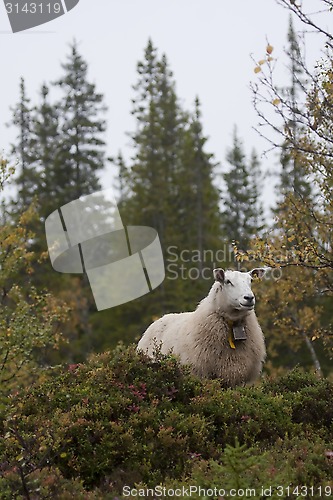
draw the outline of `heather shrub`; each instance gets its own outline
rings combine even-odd
[[[298,424],[310,427],[324,431],[329,439],[333,439],[333,384],[328,380],[318,378],[297,368],[277,380],[268,380],[263,385],[263,391],[276,397],[283,395],[284,401],[288,401],[292,410],[292,421]]]
[[[72,364],[61,370],[52,370],[44,376],[43,382],[10,397],[1,417],[0,428],[3,439],[0,443],[2,477],[0,484],[1,498],[26,498],[25,491],[31,492],[31,498],[112,498],[121,496],[124,485],[153,487],[157,485],[219,484],[244,486],[290,484],[326,484],[333,473],[330,442],[332,430],[332,383],[297,371],[277,380],[267,381],[257,386],[223,390],[218,380],[200,380],[192,375],[187,367],[180,366],[175,357],[158,355],[158,359],[153,361],[135,351],[135,347],[118,346],[115,351],[93,356],[86,364]],[[58,481],[61,495],[54,494],[54,488]]]
[[[292,411],[289,401],[284,401],[282,395],[273,396],[262,392],[260,387],[220,390],[218,383],[212,384],[208,382],[204,384],[201,394],[194,398],[191,403],[191,410],[204,414],[212,423],[214,440],[223,447],[227,444],[234,445],[236,438],[241,443],[250,446],[259,441],[266,445],[273,444],[278,437],[291,433],[295,430],[291,417]]]

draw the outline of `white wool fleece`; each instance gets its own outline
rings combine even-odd
[[[179,357],[181,363],[190,365],[194,374],[204,378],[220,378],[223,385],[230,387],[254,382],[260,375],[266,355],[264,337],[254,311],[255,298],[251,289],[251,281],[254,275],[260,277],[265,273],[264,269],[255,269],[248,273],[243,273],[236,271],[218,269],[214,270],[215,281],[207,297],[203,299],[194,312],[174,313],[165,315],[148,327],[138,345],[138,349],[153,357],[157,346],[161,346],[161,352],[165,354],[172,353]],[[232,328],[236,325],[241,325],[246,337],[244,340],[235,340]]]

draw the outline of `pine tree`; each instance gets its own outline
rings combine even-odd
[[[59,130],[61,138],[59,150],[51,177],[53,186],[56,190],[54,202],[54,207],[57,208],[78,198],[99,191],[101,187],[97,174],[104,166],[105,153],[103,135],[106,129],[106,123],[103,117],[106,108],[103,102],[103,95],[97,92],[95,85],[88,80],[88,65],[78,51],[77,43],[74,41],[70,47],[70,52],[66,63],[61,66],[65,74],[54,84],[62,90],[63,96],[57,105],[59,112]],[[89,309],[95,310],[93,299],[86,275],[84,275],[75,285],[78,292],[77,297],[73,298],[77,324],[76,331],[80,336],[72,342],[73,346],[72,357],[78,359],[88,350],[92,348],[91,330],[89,316]],[[86,235],[88,239],[91,220],[86,224],[81,220],[81,225],[85,225],[87,231]],[[101,206],[105,208],[105,200]],[[89,214],[84,215],[89,219]]]
[[[228,153],[226,159],[230,166],[229,170],[222,175],[225,182],[225,189],[222,198],[222,235],[228,242],[237,241],[241,249],[246,249],[252,237],[258,235],[263,228],[263,210],[260,198],[260,193],[259,188],[262,176],[260,170],[259,163],[256,155],[253,151],[249,164],[246,158],[243,146],[235,129],[233,140],[233,146]]]
[[[249,216],[247,220],[247,226],[250,234],[253,235],[260,236],[265,228],[265,220],[264,211],[261,194],[261,190],[263,189],[263,183],[264,177],[261,169],[261,165],[256,152],[253,148],[251,155],[249,165],[249,203],[252,209],[249,212]]]
[[[16,143],[12,145],[11,152],[14,160],[18,162],[19,174],[16,180],[17,192],[17,197],[15,201],[16,209],[20,212],[25,210],[29,207],[33,200],[36,192],[36,185],[38,178],[38,173],[34,163],[35,157],[32,150],[32,146],[34,141],[33,128],[33,115],[34,109],[31,105],[28,97],[26,91],[25,81],[23,76],[20,81],[20,99],[17,105],[12,109],[13,117],[9,125],[14,125],[18,130],[18,134],[16,139]]]
[[[283,145],[280,160],[282,168],[279,184],[277,187],[282,196],[282,204],[285,197],[291,194],[307,199],[311,194],[311,186],[304,171],[300,158],[293,146],[297,143],[302,132],[302,128],[299,124],[299,116],[301,112],[299,108],[300,104],[300,95],[306,91],[306,78],[301,47],[299,38],[294,28],[292,17],[290,17],[288,35],[288,43],[287,54],[289,58],[289,62],[288,69],[290,77],[290,85],[282,89],[285,98],[288,104],[290,114],[288,127],[290,131],[290,140],[285,141]]]
[[[175,90],[175,86],[165,55],[159,60],[150,40],[145,52],[144,61],[138,64],[138,81],[134,88],[136,96],[133,102],[133,114],[136,119],[137,129],[132,136],[135,154],[128,175],[130,189],[132,194],[128,208],[132,222],[144,223],[153,227],[158,231],[163,248],[172,237],[177,218],[174,208],[174,203],[179,195],[174,180],[181,168],[179,151],[181,150],[185,120],[185,116],[179,105]]]
[[[199,250],[202,257],[205,249],[215,250],[220,245],[219,228],[219,191],[214,185],[213,181],[216,164],[213,160],[213,155],[205,151],[205,147],[207,139],[203,134],[203,129],[201,121],[200,99],[196,97],[194,114],[189,117],[189,124],[186,130],[184,140],[182,164],[182,171],[183,177],[177,179],[178,184],[181,191],[178,196],[179,202],[179,210],[186,215],[182,230],[182,232],[186,238],[187,244]],[[202,270],[203,261],[199,260],[199,269]]]
[[[133,112],[137,125],[136,132],[132,135],[135,154],[127,176],[131,193],[128,206],[136,222],[143,222],[156,228],[164,245],[177,244],[201,250],[206,246],[210,246],[218,231],[218,193],[212,182],[214,166],[212,155],[205,152],[204,148],[207,140],[202,133],[200,102],[196,99],[194,115],[191,115],[183,110],[176,95],[175,84],[165,55],[159,58],[153,44],[149,40],[145,53],[144,60],[138,64],[139,79],[134,88],[136,96],[133,102]]]
[[[87,81],[88,66],[79,53],[75,41],[71,47],[71,53],[66,64],[61,65],[66,74],[54,84],[62,89],[64,96],[57,104],[51,104],[49,100],[49,87],[44,84],[41,91],[41,103],[33,108],[26,94],[25,83],[22,77],[20,85],[20,101],[14,109],[12,122],[19,130],[16,144],[12,148],[13,155],[19,160],[20,172],[16,182],[18,188],[17,205],[20,210],[28,207],[36,196],[39,215],[43,220],[53,210],[83,195],[88,194],[100,189],[97,173],[104,165],[104,156],[102,135],[105,130],[105,122],[102,115],[105,110],[102,95],[96,92],[95,85]]]
[[[57,203],[59,187],[57,181],[57,175],[60,163],[59,157],[60,155],[61,137],[59,129],[59,115],[57,107],[52,105],[49,100],[49,87],[44,83],[40,90],[41,101],[40,105],[36,107],[36,112],[33,124],[34,136],[33,147],[34,161],[37,166],[39,174],[38,186],[36,186],[37,200],[37,205],[39,217],[44,221],[47,216],[57,207]]]
[[[18,146],[23,166],[19,180],[19,201],[22,206],[35,197],[39,218],[33,228],[36,237],[30,243],[32,251],[45,251],[46,247],[43,221],[51,212],[82,195],[94,192],[100,188],[97,171],[103,167],[104,156],[102,135],[105,129],[105,124],[102,114],[105,109],[102,102],[103,96],[95,92],[95,86],[87,80],[88,66],[80,55],[74,42],[71,48],[71,53],[67,62],[63,67],[65,74],[55,85],[63,91],[63,96],[59,102],[51,103],[49,97],[49,88],[44,84],[41,93],[41,99],[36,108],[32,109],[25,93],[24,82],[21,83],[21,100],[14,115],[15,124],[21,128]],[[83,336],[82,344],[86,349],[89,336],[88,311],[93,299],[84,277],[79,281],[75,278],[54,273],[48,263],[38,263],[36,287],[44,287],[46,282],[60,295],[65,296],[68,290],[75,288],[75,296],[72,292],[65,298],[71,305],[76,324],[70,331],[72,349],[68,356],[81,357],[83,353],[76,348],[73,338],[78,332]]]
[[[55,84],[63,90],[63,98],[58,104],[60,116],[61,147],[57,164],[57,169],[54,181],[58,187],[58,197],[57,202],[58,206],[71,201],[85,194],[91,193],[100,189],[100,185],[97,175],[98,170],[102,169],[104,165],[104,153],[103,149],[104,143],[102,135],[105,130],[105,122],[102,116],[106,108],[103,104],[103,95],[96,92],[95,85],[87,81],[88,66],[79,53],[75,40],[71,47],[71,52],[66,63],[61,66],[66,74]]]
[[[115,187],[117,194],[117,204],[119,209],[121,209],[128,199],[129,195],[128,178],[128,169],[126,165],[125,161],[121,152],[119,152],[117,157],[108,159],[116,166],[117,170],[117,176],[116,180]]]
[[[218,192],[213,183],[215,165],[211,154],[205,152],[206,140],[202,130],[200,105],[197,99],[194,113],[185,112],[179,102],[174,79],[165,55],[159,56],[153,44],[149,41],[142,61],[137,64],[138,80],[134,87],[133,114],[136,121],[136,131],[131,134],[133,143],[133,157],[125,163],[121,157],[114,161],[118,167],[118,181],[122,200],[121,209],[122,218],[125,225],[146,225],[157,229],[164,255],[166,267],[166,278],[162,285],[148,295],[97,316],[94,331],[100,328],[97,324],[103,321],[105,330],[112,330],[114,338],[131,340],[151,322],[153,318],[167,312],[193,308],[204,295],[211,283],[213,262],[206,262],[205,281],[200,274],[203,262],[198,259],[191,259],[192,250],[201,252],[205,249],[213,251],[220,248],[218,205]],[[173,264],[176,276],[169,271],[169,250],[171,246],[177,257]],[[179,257],[183,250],[189,257],[187,261]],[[194,274],[189,276],[190,269]]]

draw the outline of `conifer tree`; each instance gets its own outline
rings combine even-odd
[[[39,175],[38,183],[36,192],[37,196],[37,205],[39,217],[44,221],[47,216],[55,209],[59,190],[57,175],[59,168],[60,161],[59,161],[61,142],[61,138],[59,130],[59,114],[56,106],[52,105],[49,100],[49,87],[44,83],[41,88],[40,94],[41,102],[36,108],[33,125],[34,134],[33,149],[34,161],[36,165]]]
[[[158,233],[164,255],[167,257],[168,248],[172,245],[177,247],[181,244],[183,235],[179,227],[183,216],[178,209],[178,202],[181,196],[180,189],[177,177],[182,176],[181,152],[183,148],[184,138],[184,131],[187,117],[179,105],[172,73],[169,68],[166,56],[159,57],[155,48],[149,39],[143,59],[137,66],[138,80],[134,87],[135,95],[133,102],[133,114],[136,120],[136,130],[132,135],[134,154],[128,169],[127,176],[130,193],[127,201],[123,207],[124,221],[130,224],[151,226],[155,228]],[[156,307],[155,311],[168,310],[175,301],[175,291],[165,282],[155,293],[150,295],[149,302],[145,307],[148,313]]]
[[[166,56],[159,56],[153,44],[149,41],[142,61],[137,64],[138,80],[134,87],[133,114],[136,121],[136,129],[132,135],[133,145],[133,158],[125,163],[120,155],[114,162],[118,167],[122,218],[125,225],[147,225],[155,228],[159,235],[166,265],[166,278],[162,285],[146,296],[99,315],[93,330],[99,329],[102,320],[106,331],[112,330],[114,337],[131,340],[151,322],[156,315],[176,310],[193,308],[206,292],[211,282],[213,262],[206,262],[205,282],[201,274],[202,261],[190,259],[192,250],[200,252],[205,249],[213,251],[220,248],[218,204],[218,190],[213,186],[214,164],[211,154],[205,152],[206,140],[202,130],[200,105],[197,99],[194,113],[187,113],[179,103],[174,80]],[[171,274],[168,264],[170,246],[176,258],[172,266],[176,271]],[[179,256],[184,249],[188,258],[187,262]],[[189,276],[190,269],[193,273]]]
[[[62,65],[64,76],[55,83],[63,90],[63,97],[58,104],[60,115],[60,130],[62,139],[57,170],[57,175],[54,180],[58,187],[58,197],[57,202],[58,206],[73,200],[84,194],[88,194],[100,189],[100,184],[96,173],[104,167],[104,141],[101,136],[105,130],[105,121],[102,117],[105,110],[102,94],[96,92],[95,85],[87,80],[88,66],[78,51],[77,44],[75,40],[71,47],[71,52],[66,63]]]
[[[284,198],[290,194],[306,199],[310,197],[311,191],[311,187],[301,162],[300,156],[295,151],[294,145],[298,142],[302,132],[302,128],[299,117],[302,112],[300,109],[300,96],[306,92],[306,78],[304,62],[299,38],[294,28],[292,17],[289,18],[288,41],[287,54],[289,58],[288,70],[290,78],[290,84],[282,90],[285,99],[288,104],[289,116],[289,121],[288,128],[290,132],[290,139],[285,141],[282,147],[280,159],[282,168],[279,183],[277,188],[280,195],[280,201],[284,202]]]
[[[260,79],[260,84],[254,88],[254,103],[259,116],[274,132],[279,131],[284,140],[282,160],[287,159],[281,184],[282,198],[276,210],[276,224],[272,235],[256,242],[253,251],[247,252],[246,259],[255,259],[273,268],[284,269],[276,288],[269,285],[264,301],[275,305],[273,316],[266,317],[267,325],[273,326],[272,335],[280,344],[279,349],[274,346],[280,361],[282,351],[288,346],[294,350],[293,339],[307,346],[316,370],[320,372],[322,346],[331,351],[331,303],[329,299],[333,289],[332,282],[332,174],[332,57],[328,49],[326,62],[319,60],[315,68],[308,68],[301,56],[298,40],[291,24],[289,30],[289,49],[291,84],[283,91],[275,85],[272,67]],[[307,28],[310,24],[314,33],[325,35],[325,50],[332,47],[333,36],[317,20],[314,14],[307,14],[302,5],[286,0],[278,0],[301,20]],[[282,123],[277,123],[263,111],[262,105],[268,103],[279,106],[278,116]],[[312,194],[309,179],[314,187]],[[312,83],[306,82],[304,76]]]
[[[115,188],[117,193],[117,205],[120,210],[124,204],[128,201],[129,193],[129,188],[128,184],[129,182],[128,169],[125,160],[120,150],[117,157],[108,159],[116,166],[117,170],[117,175],[115,184]]]
[[[144,60],[138,64],[139,79],[134,88],[136,96],[133,102],[133,114],[136,118],[137,128],[132,137],[135,154],[127,176],[131,193],[128,208],[132,218],[152,226],[157,229],[163,244],[177,244],[201,250],[206,246],[211,247],[212,241],[218,235],[218,193],[213,184],[214,166],[212,155],[205,152],[204,148],[207,140],[202,133],[200,102],[196,99],[194,115],[191,115],[183,110],[176,95],[175,84],[165,55],[159,58],[153,44],[149,40],[145,53]]]
[[[185,124],[185,115],[180,108],[175,91],[175,85],[165,55],[160,60],[153,45],[150,40],[145,51],[144,60],[138,64],[138,81],[134,88],[136,96],[133,102],[133,114],[136,119],[137,128],[132,137],[135,153],[129,173],[129,181],[132,194],[130,206],[132,221],[139,217],[140,221],[155,227],[163,244],[170,239],[177,217],[174,208],[174,202],[178,195],[174,181],[175,177],[180,170],[180,154],[183,136],[182,131]]]
[[[261,169],[261,165],[256,152],[253,148],[250,158],[249,165],[249,203],[252,209],[249,213],[247,223],[250,233],[257,236],[261,235],[265,228],[265,218],[261,192],[263,188],[264,175]]]
[[[101,188],[96,172],[103,167],[104,156],[102,135],[105,129],[103,97],[95,91],[95,87],[87,78],[88,68],[86,63],[78,52],[75,42],[71,47],[71,53],[63,67],[65,75],[54,84],[63,91],[63,98],[54,104],[49,98],[49,89],[46,84],[42,87],[40,103],[32,109],[26,95],[24,81],[21,82],[21,99],[14,111],[14,123],[20,130],[17,147],[22,166],[18,184],[18,205],[23,208],[35,197],[38,217],[32,228],[35,234],[33,241],[29,242],[33,251],[46,251],[45,234],[43,223],[45,219],[51,212],[82,195],[91,193]],[[73,316],[77,321],[76,332],[84,333],[89,332],[88,315],[89,306],[93,301],[90,290],[86,287],[86,281],[84,277],[79,284],[76,279],[75,292],[75,299],[72,291],[67,298],[73,309]],[[73,278],[64,279],[64,276],[53,272],[49,263],[38,263],[39,270],[36,285],[43,287],[46,281],[61,295],[65,295],[68,289],[73,287],[67,285]],[[82,334],[85,343],[89,336]],[[70,334],[75,336],[75,327]],[[77,351],[74,356],[83,354]],[[73,350],[76,350],[72,341]]]
[[[233,140],[233,146],[227,154],[227,161],[230,166],[229,170],[222,175],[225,182],[225,189],[222,198],[222,237],[226,238],[229,242],[236,241],[242,249],[246,249],[252,237],[258,235],[263,228],[263,210],[261,201],[259,188],[261,181],[261,174],[258,160],[256,154],[253,153],[249,164],[245,155],[243,145],[235,129]]]
[[[34,156],[32,151],[33,139],[33,108],[27,95],[25,81],[23,77],[20,80],[20,98],[18,103],[12,110],[13,116],[9,125],[14,125],[18,130],[18,134],[16,139],[16,143],[12,145],[11,152],[14,160],[18,162],[18,168],[19,174],[16,180],[17,190],[17,196],[15,203],[18,211],[26,210],[32,202],[36,191],[36,184],[38,176],[34,162]]]
[[[215,250],[220,245],[219,228],[220,219],[219,210],[219,191],[214,185],[213,181],[216,164],[213,160],[213,155],[205,151],[205,147],[207,139],[203,134],[203,129],[201,121],[200,99],[196,97],[194,114],[190,116],[188,126],[185,133],[183,150],[182,167],[182,172],[183,176],[177,179],[180,191],[178,199],[180,211],[184,214],[185,224],[183,224],[182,232],[186,238],[187,243],[198,250],[202,256],[205,249]],[[203,267],[201,259],[199,263],[199,268]]]

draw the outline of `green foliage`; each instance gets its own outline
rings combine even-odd
[[[33,372],[43,359],[44,353],[50,346],[57,347],[61,337],[61,332],[60,328],[66,316],[67,310],[60,302],[47,292],[37,292],[32,283],[33,265],[37,258],[36,254],[30,250],[30,241],[35,237],[28,228],[37,217],[32,207],[20,216],[16,223],[5,223],[0,228],[0,303],[0,388],[1,396],[6,395],[11,388],[18,388],[20,384],[27,384],[35,374]],[[6,162],[2,160],[2,174],[4,179],[8,178],[11,170]]]
[[[325,323],[321,320],[327,307],[321,297],[315,297],[317,293],[314,270],[307,268],[287,267],[282,270],[277,269],[272,271],[271,278],[276,276],[280,279],[274,279],[263,280],[259,286],[253,285],[257,300],[256,312],[265,335],[267,346],[269,370],[292,368],[299,364],[308,369],[314,370],[319,374],[327,375],[331,369],[330,353],[332,348],[332,341],[324,327]],[[281,255],[285,251],[281,248]]]
[[[230,244],[233,240],[237,241],[241,248],[246,250],[250,241],[254,236],[258,236],[264,229],[263,209],[261,201],[261,195],[260,190],[262,187],[263,176],[260,170],[260,165],[256,153],[253,151],[250,161],[246,159],[242,144],[235,128],[233,140],[233,145],[227,155],[227,161],[230,167],[228,171],[223,174],[223,178],[225,182],[224,192],[222,196],[222,226],[223,236]]]
[[[35,106],[31,105],[26,93],[24,79],[20,85],[20,102],[14,107],[12,124],[19,131],[11,152],[18,163],[18,176],[16,181],[15,203],[7,206],[8,219],[18,222],[22,214],[33,204],[35,215],[25,226],[26,230],[31,232],[25,248],[35,256],[30,270],[34,270],[33,285],[39,292],[46,288],[51,291],[72,310],[71,323],[66,333],[66,338],[71,341],[69,346],[62,350],[59,357],[53,354],[52,361],[56,362],[65,358],[74,360],[83,358],[87,351],[92,350],[89,337],[89,309],[94,307],[93,299],[87,280],[55,273],[48,258],[44,224],[46,217],[53,211],[83,195],[88,194],[100,189],[97,173],[104,165],[104,147],[103,134],[105,130],[103,95],[96,92],[95,85],[88,81],[88,67],[78,50],[76,42],[73,42],[68,59],[62,66],[64,75],[56,82],[42,85],[39,100]],[[59,102],[52,101],[51,96],[55,86],[59,97]],[[14,250],[9,258],[16,259]],[[51,361],[46,355],[44,361]]]
[[[208,494],[213,491],[221,492],[222,488],[226,493],[233,489],[233,498],[240,499],[246,498],[246,491],[248,491],[248,498],[250,489],[254,490],[257,494],[251,494],[251,498],[260,498],[261,489],[265,484],[265,479],[267,480],[267,473],[262,472],[267,466],[268,456],[265,452],[261,454],[258,448],[246,448],[246,445],[241,446],[236,442],[235,446],[227,445],[224,451],[221,455],[220,461],[212,460],[194,460],[192,471],[189,478],[184,478],[183,481],[168,481],[165,486],[166,489],[174,489],[183,487],[186,491],[191,484],[199,490],[192,494],[190,498],[199,499],[217,498],[217,495]],[[263,485],[258,488],[258,484]]]
[[[186,112],[181,105],[176,89],[174,78],[165,55],[160,56],[150,40],[137,67],[137,82],[134,87],[133,114],[136,126],[131,136],[133,141],[133,157],[125,162],[121,154],[114,161],[118,168],[119,207],[123,222],[127,225],[145,225],[153,227],[157,230],[165,258],[166,278],[159,288],[146,296],[112,310],[102,312],[92,316],[94,344],[99,351],[114,345],[118,339],[131,343],[139,333],[164,312],[193,309],[208,291],[207,276],[211,276],[215,257],[205,263],[204,250],[210,250],[213,255],[221,248],[219,201],[219,192],[214,184],[215,166],[213,155],[207,152],[199,99],[195,101],[194,111]],[[190,258],[186,261],[181,256],[182,251],[197,251],[198,257],[195,261]],[[204,280],[202,268],[206,268]]]
[[[106,109],[103,103],[103,95],[96,92],[95,85],[89,82],[87,77],[88,66],[78,51],[77,44],[74,40],[70,47],[71,51],[66,63],[62,65],[65,74],[56,83],[62,90],[63,96],[57,105],[60,112],[60,124],[61,142],[57,169],[53,169],[53,182],[58,191],[57,202],[57,207],[69,202],[85,194],[89,194],[100,189],[100,184],[96,174],[104,165],[104,153],[103,148],[105,144],[102,137],[105,130],[105,120],[101,117]]]
[[[288,41],[290,83],[282,88],[276,84],[274,66],[271,57],[267,58],[258,72],[260,82],[253,86],[254,103],[261,123],[267,125],[273,134],[267,134],[268,141],[276,148],[280,138],[280,145],[282,171],[280,176],[278,205],[275,211],[276,218],[272,231],[263,238],[256,238],[248,252],[235,251],[238,260],[253,260],[274,268],[275,276],[283,275],[278,282],[265,288],[261,297],[264,306],[271,305],[269,316],[265,307],[261,309],[263,328],[267,333],[269,354],[275,357],[277,364],[281,365],[281,358],[289,368],[299,361],[304,366],[308,365],[306,350],[310,356],[311,363],[319,375],[332,367],[327,361],[332,357],[332,323],[331,319],[333,282],[332,241],[332,191],[333,181],[332,158],[332,103],[333,97],[332,74],[332,35],[324,30],[316,20],[299,5],[283,0],[278,1],[297,16],[306,25],[311,24],[314,31],[325,35],[328,41],[324,57],[316,65],[314,69],[308,68],[300,46],[300,39],[295,32],[292,21],[289,26]],[[266,105],[274,107],[275,115],[268,114]]]
[[[324,452],[323,442],[317,438],[313,440],[295,438],[291,439],[286,438],[277,442],[273,450],[262,451],[259,447],[247,448],[237,444],[233,447],[228,445],[219,461],[213,460],[196,460],[193,465],[192,471],[189,477],[185,477],[180,481],[170,480],[165,483],[165,489],[188,488],[192,485],[210,492],[215,488],[218,493],[222,488],[227,492],[233,489],[233,498],[244,499],[251,497],[255,499],[262,500],[269,498],[276,500],[280,498],[289,498],[286,487],[297,497],[302,490],[299,485],[303,485],[303,497],[306,486],[311,498],[318,500],[323,497],[314,486],[314,494],[311,494],[310,486],[322,484],[322,492],[327,487],[327,497],[333,485],[330,480],[331,468]],[[217,498],[214,496],[205,496],[199,492],[191,497],[195,499],[204,498]],[[279,487],[283,486],[283,491]]]
[[[38,175],[34,190],[35,199],[34,200],[40,219],[44,222],[45,218],[56,208],[56,201],[60,203],[58,182],[64,182],[58,175],[61,161],[60,157],[61,143],[62,140],[59,121],[60,119],[60,110],[50,102],[50,88],[45,84],[43,84],[40,91],[40,102],[35,111],[32,124],[33,130],[33,136],[30,155],[33,155],[33,168]],[[35,230],[41,233],[41,226]],[[43,243],[45,249],[45,240]]]
[[[310,424],[315,426],[329,429],[333,419],[333,405],[328,402],[333,400],[333,389],[332,384],[325,379],[318,379],[309,374],[304,372],[297,368],[289,373],[279,380],[267,381],[264,385],[264,390],[270,393],[276,394],[283,393],[285,398],[292,402],[292,419],[297,423]]]
[[[31,105],[30,100],[27,95],[25,81],[23,77],[20,78],[20,99],[16,106],[12,110],[13,116],[10,124],[15,126],[18,130],[18,134],[16,140],[16,144],[12,145],[11,152],[15,162],[19,164],[19,174],[16,180],[16,184],[18,188],[18,194],[16,202],[16,211],[25,210],[30,206],[33,200],[38,180],[38,172],[34,167],[33,142],[35,138],[33,130],[33,115],[34,109]]]
[[[10,407],[3,416],[1,426],[3,437],[1,452],[3,459],[2,489],[17,495],[23,495],[24,488],[38,496],[38,489],[49,487],[51,492],[57,476],[64,491],[90,492],[104,498],[111,498],[122,493],[123,485],[152,488],[159,484],[169,487],[195,485],[230,488],[258,488],[257,498],[261,498],[258,487],[283,484],[327,485],[333,470],[327,453],[332,439],[332,384],[299,371],[277,380],[266,380],[262,386],[223,390],[217,380],[200,380],[192,376],[187,368],[180,366],[175,358],[159,354],[155,362],[135,352],[134,346],[127,348],[120,346],[113,352],[93,356],[87,364],[70,365],[59,373],[49,374],[50,379],[11,399]],[[47,487],[47,473],[50,483]]]
[[[7,386],[19,375],[24,376],[26,380],[32,375],[31,371],[36,365],[36,361],[42,354],[38,354],[39,350],[47,349],[51,344],[54,348],[59,344],[60,336],[59,326],[63,320],[64,308],[59,305],[50,294],[39,295],[32,289],[27,297],[18,286],[13,285],[7,295],[1,309],[0,320],[1,341],[0,346],[1,365],[0,370],[0,383],[2,388]],[[21,369],[28,364],[31,373]],[[14,383],[17,387],[17,379]]]
[[[0,157],[0,192],[4,190],[5,185],[8,181],[11,176],[15,173],[15,169],[14,167],[9,165],[7,160],[1,156]]]
[[[104,142],[102,138],[105,130],[105,122],[101,116],[105,110],[102,94],[97,93],[94,85],[88,81],[88,66],[78,51],[76,42],[72,42],[70,55],[66,63],[62,65],[64,76],[51,86],[59,86],[63,94],[59,102],[53,103],[49,101],[50,87],[44,83],[41,88],[40,101],[36,106],[32,107],[26,94],[24,78],[20,84],[20,101],[13,109],[12,123],[18,131],[18,136],[12,148],[12,154],[19,163],[19,175],[16,181],[18,191],[15,202],[18,210],[26,210],[35,198],[37,198],[37,212],[42,221],[55,209],[81,196],[98,190],[100,186],[96,173],[104,166]]]
[[[169,245],[173,245],[201,250],[217,246],[219,225],[218,208],[218,192],[213,183],[214,166],[213,155],[205,151],[206,140],[202,132],[200,102],[196,99],[194,113],[185,112],[181,107],[172,73],[165,55],[160,56],[150,40],[145,50],[144,59],[137,65],[138,81],[134,87],[135,93],[132,113],[136,120],[136,130],[132,135],[133,141],[134,157],[131,163],[125,166],[120,157],[119,166],[120,179],[127,181],[128,189],[127,200],[122,200],[124,219],[129,223],[144,223],[155,228],[158,232],[164,252]]]
[[[305,111],[300,109],[304,104],[302,101],[302,95],[309,84],[304,63],[304,58],[300,44],[300,38],[297,34],[294,27],[293,18],[290,16],[288,35],[288,47],[286,53],[289,59],[288,64],[288,68],[290,84],[282,89],[282,94],[285,102],[288,103],[289,112],[288,121],[288,128],[291,132],[290,137],[286,138],[282,147],[280,159],[282,169],[280,173],[278,189],[279,205],[275,212],[277,213],[283,209],[283,203],[286,197],[292,194],[298,198],[303,199],[307,199],[311,198],[311,181],[307,172],[304,168],[301,155],[295,152],[294,145],[304,131],[304,127],[300,124],[299,117]]]

